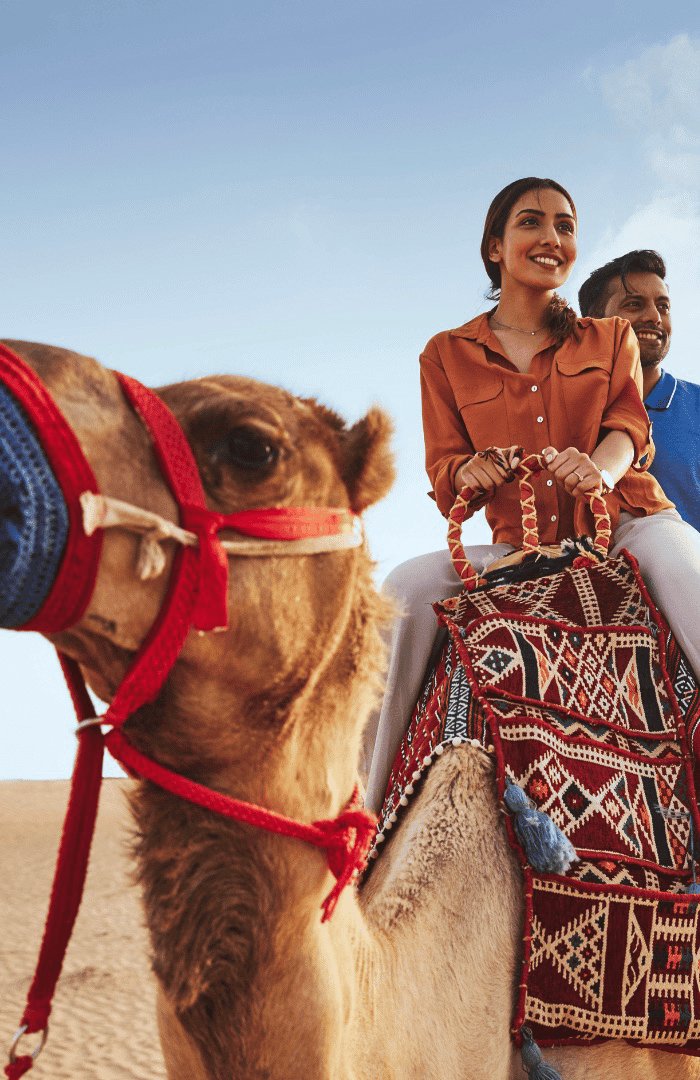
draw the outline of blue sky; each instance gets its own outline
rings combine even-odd
[[[312,394],[354,420],[376,401],[395,417],[399,477],[392,495],[368,516],[369,541],[383,577],[397,561],[444,544],[444,522],[425,494],[416,358],[427,338],[484,308],[485,279],[477,250],[486,206],[497,190],[517,175],[553,175],[572,191],[580,216],[580,257],[568,296],[595,265],[634,246],[657,246],[667,257],[676,331],[668,365],[678,374],[697,381],[695,314],[700,278],[700,16],[696,3],[627,3],[471,5],[449,2],[266,3],[97,0],[51,2],[0,0],[0,135],[3,154],[0,207],[2,320],[0,335],[67,345],[155,385],[213,371],[239,372]],[[71,714],[47,645],[28,636],[0,632],[5,719],[0,747],[0,776],[66,776],[72,759]],[[481,519],[468,526],[466,538],[481,543],[489,536]]]

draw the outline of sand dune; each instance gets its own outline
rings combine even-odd
[[[128,780],[106,780],[103,784],[99,816],[84,899],[54,1001],[49,1041],[30,1075],[37,1080],[165,1080],[155,1019],[155,984],[149,968],[147,939],[137,889],[131,884],[128,848],[130,821],[125,798]],[[4,1052],[19,1022],[40,943],[68,787],[65,781],[37,782],[0,782],[0,1046]]]

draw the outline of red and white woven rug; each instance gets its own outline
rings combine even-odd
[[[566,875],[538,874],[528,864],[507,815],[508,836],[524,867],[525,939],[520,993],[513,1022],[514,1038],[526,1023],[540,1045],[614,1038],[700,1055],[700,896],[685,893],[690,882],[692,836],[700,837],[692,754],[693,739],[700,739],[700,690],[687,663],[641,581],[634,560],[629,556],[511,584],[490,585],[436,605],[437,615],[450,634],[417,706],[393,767],[379,824],[376,853],[389,830],[399,827],[402,811],[435,757],[467,739],[495,755],[497,794],[501,799],[507,778],[522,786],[536,807],[550,815],[575,847],[580,859]]]

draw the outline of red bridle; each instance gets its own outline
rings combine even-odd
[[[375,826],[374,816],[359,808],[356,790],[346,808],[337,818],[306,824],[216,792],[171,771],[133,748],[122,729],[127,718],[143,705],[155,699],[181,651],[190,628],[207,631],[227,626],[228,562],[218,531],[231,528],[245,535],[292,542],[311,537],[335,537],[347,528],[349,514],[344,508],[278,507],[221,515],[208,509],[195,459],[179,423],[158,396],[129,377],[117,374],[123,393],[149,431],[160,468],[177,503],[181,528],[196,535],[198,546],[181,548],[175,555],[166,596],[159,613],[118,688],[105,715],[96,719],[79,665],[65,656],[59,656],[79,722],[79,742],[45,929],[35,974],[5,1072],[9,1080],[23,1076],[32,1066],[45,1041],[52,999],[82,896],[99,797],[104,747],[132,775],[144,778],[178,796],[231,819],[323,848],[336,883],[323,903],[322,921],[330,919],[341,892],[365,863]],[[96,480],[73,431],[34,371],[9,349],[0,344],[0,377],[29,417],[63,491],[69,514],[70,527],[66,550],[54,587],[38,613],[23,628],[55,633],[77,624],[89,604],[99,567],[102,539],[100,529],[88,535],[84,528],[79,499],[86,492],[99,493]],[[17,1055],[17,1044],[24,1034],[41,1032],[41,1040],[32,1054]]]

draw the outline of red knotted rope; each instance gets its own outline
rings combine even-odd
[[[106,747],[114,758],[131,774],[149,780],[168,792],[229,819],[304,842],[326,851],[329,867],[337,882],[322,904],[324,922],[332,915],[341,892],[356,872],[364,868],[376,826],[376,817],[360,808],[359,792],[356,786],[346,809],[336,818],[305,824],[278,813],[215,791],[172,771],[142,754],[131,745],[122,731],[113,729],[104,736]]]
[[[79,741],[71,783],[68,806],[62,832],[45,927],[34,976],[28,995],[20,1026],[29,1034],[46,1031],[55,989],[82,896],[98,804],[102,777],[103,739],[99,728],[88,728]],[[80,672],[74,661],[60,657],[76,712],[81,719],[89,716],[93,710]],[[23,1055],[17,1057],[6,1066],[5,1073],[9,1080],[17,1080],[32,1068],[36,1056]]]
[[[276,507],[245,510],[222,516],[222,527],[234,529],[243,535],[272,540],[292,540],[334,535],[347,528],[349,517],[348,511],[343,508],[293,506],[295,507]]]
[[[221,516],[208,509],[199,473],[191,449],[177,420],[160,398],[135,380],[121,373],[116,373],[124,394],[151,434],[153,446],[158,462],[178,505],[181,525],[198,534],[199,546],[189,552],[197,581],[193,591],[193,603],[187,614],[187,630],[192,623],[197,629],[206,631],[227,626],[228,565],[218,537],[218,530],[223,522]],[[143,664],[137,678],[145,678],[146,669]]]
[[[28,1055],[23,1055],[16,1058],[5,1067],[5,1074],[8,1080],[20,1080],[21,1077],[32,1068],[34,1062],[34,1058]]]
[[[483,582],[468,559],[461,539],[462,525],[475,511],[474,502],[481,502],[484,493],[466,486],[456,498],[449,515],[447,540],[453,564],[468,591],[472,591]],[[546,463],[541,455],[531,454],[525,456],[512,471],[519,481],[521,516],[523,532],[523,550],[530,552],[539,550],[539,536],[537,524],[534,489],[530,479],[546,469]],[[607,554],[611,537],[611,524],[605,501],[599,493],[593,493],[587,497],[594,520],[595,533],[593,541],[594,550],[603,557]],[[588,556],[580,555],[573,562],[574,567],[590,565],[592,561]],[[514,448],[521,455],[522,449]]]

